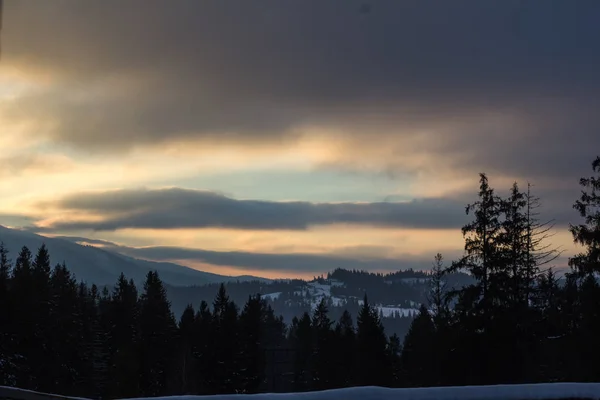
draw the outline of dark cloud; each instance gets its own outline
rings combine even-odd
[[[395,271],[408,268],[419,269],[430,269],[434,255],[405,255],[396,258],[388,257],[384,250],[380,256],[375,255],[358,257],[353,248],[348,248],[348,254],[344,254],[345,248],[338,249],[333,253],[318,254],[300,253],[285,253],[279,254],[240,252],[224,252],[190,248],[159,246],[137,248],[117,245],[113,243],[103,241],[102,245],[108,250],[117,252],[132,257],[155,261],[176,261],[183,264],[187,262],[194,263],[203,263],[212,265],[233,267],[243,270],[257,270],[308,273],[320,274],[338,268],[354,269],[376,271]],[[78,237],[62,237],[68,240],[90,243],[95,241]],[[456,252],[446,257],[458,257],[461,252]]]
[[[83,212],[103,216],[103,221],[75,222],[59,222],[51,226],[51,230],[77,230],[81,229],[112,230],[127,228],[148,228],[163,229],[216,227],[257,230],[304,230],[311,226],[344,223],[385,227],[426,228],[459,228],[465,221],[463,204],[444,199],[425,199],[402,203],[335,203],[279,202],[255,200],[237,200],[212,192],[173,188],[158,190],[124,190],[70,195],[54,203],[46,203],[41,206],[54,206],[63,210]]]
[[[287,139],[293,126],[352,123],[367,118],[376,126],[382,117],[397,126],[426,125],[432,119],[457,119],[479,110],[499,109],[511,111],[533,109],[541,99],[558,99],[557,105],[542,108],[546,119],[554,119],[563,106],[597,108],[600,58],[600,3],[593,1],[564,2],[508,0],[500,2],[463,1],[389,2],[372,5],[368,13],[361,12],[363,2],[272,1],[260,6],[244,1],[216,2],[139,0],[69,1],[42,3],[36,0],[23,0],[6,4],[3,47],[5,62],[52,71],[60,78],[55,86],[14,103],[13,115],[26,110],[28,116],[55,120],[54,138],[89,150],[124,149],[134,145],[158,143],[173,138],[201,138],[248,143]],[[571,132],[577,137],[592,138],[589,128],[584,132]]]
[[[0,226],[18,227],[22,227],[31,226],[36,220],[36,218],[23,214],[6,213],[0,212]]]

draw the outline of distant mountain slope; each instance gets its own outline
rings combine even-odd
[[[162,280],[169,285],[176,286],[202,285],[212,283],[254,279],[250,277],[235,277],[221,275],[200,271],[172,263],[141,260],[92,246],[78,244],[72,241],[59,238],[51,238],[24,231],[4,227],[0,225],[0,240],[10,252],[10,258],[14,260],[23,246],[27,246],[34,254],[44,242],[49,249],[52,264],[65,262],[70,271],[74,273],[77,279],[100,285],[113,285],[122,271],[128,278],[133,279],[137,283],[141,283],[149,270],[157,270]]]

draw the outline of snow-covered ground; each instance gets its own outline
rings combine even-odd
[[[549,383],[541,384],[478,386],[425,388],[413,388],[393,389],[377,387],[363,387],[339,389],[316,392],[244,395],[185,396],[158,397],[146,398],[150,400],[227,400],[231,399],[272,400],[286,399],[295,400],[446,400],[556,400],[565,399],[600,400],[600,383]],[[17,400],[31,399],[33,394],[38,399],[76,399],[46,394],[20,389],[0,386],[0,398],[9,398]]]
[[[316,392],[273,394],[241,395],[195,396],[188,396],[166,397],[162,399],[198,400],[202,399],[219,400],[239,399],[268,400],[288,399],[293,400],[426,400],[546,400],[569,399],[600,399],[600,383],[551,383],[549,384],[508,385],[459,387],[420,388],[392,389],[376,387],[366,387],[350,388]],[[154,398],[154,400],[159,400],[162,398]]]
[[[273,293],[261,295],[261,298],[263,298],[267,300],[276,300],[280,296],[282,292],[276,292],[274,293]]]

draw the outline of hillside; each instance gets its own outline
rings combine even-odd
[[[330,316],[334,321],[340,318],[344,310],[348,310],[355,318],[366,294],[370,304],[378,310],[387,332],[398,334],[401,338],[405,335],[413,318],[417,314],[419,305],[428,301],[427,297],[431,286],[430,276],[426,272],[410,270],[384,274],[338,269],[324,276],[308,281],[298,279],[290,280],[275,280],[270,282],[248,281],[231,281],[226,284],[226,290],[231,299],[239,306],[243,305],[251,295],[260,294],[273,308],[277,315],[283,315],[285,323],[290,323],[293,318],[301,316],[305,312],[312,313],[321,300],[325,300],[328,306]],[[176,316],[180,316],[188,303],[197,308],[202,301],[212,304],[220,284],[210,284],[201,286],[183,287],[167,286],[168,295],[172,305],[172,309]],[[452,274],[447,277],[448,287],[459,287],[471,282],[471,278],[464,274]]]
[[[34,253],[43,243],[48,247],[53,264],[65,262],[78,280],[96,284],[100,286],[107,285],[112,286],[117,280],[120,273],[124,273],[126,277],[132,279],[137,283],[141,283],[149,271],[157,270],[165,283],[175,286],[202,285],[218,282],[257,279],[253,277],[237,277],[227,276],[200,271],[177,264],[165,262],[156,262],[134,258],[92,246],[82,245],[66,239],[47,237],[28,232],[0,226],[0,240],[9,251],[10,257],[14,259],[22,247],[26,246]]]

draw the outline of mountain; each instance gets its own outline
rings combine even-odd
[[[42,244],[46,244],[53,264],[65,262],[70,271],[80,280],[99,285],[114,285],[121,272],[128,278],[141,285],[148,271],[157,270],[162,280],[169,285],[178,286],[203,285],[213,283],[259,279],[265,279],[246,276],[226,276],[197,270],[174,263],[149,261],[134,258],[96,247],[87,245],[81,245],[67,239],[47,237],[25,231],[5,227],[0,225],[0,240],[9,251],[10,257],[14,260],[22,247],[27,246],[34,254]]]

